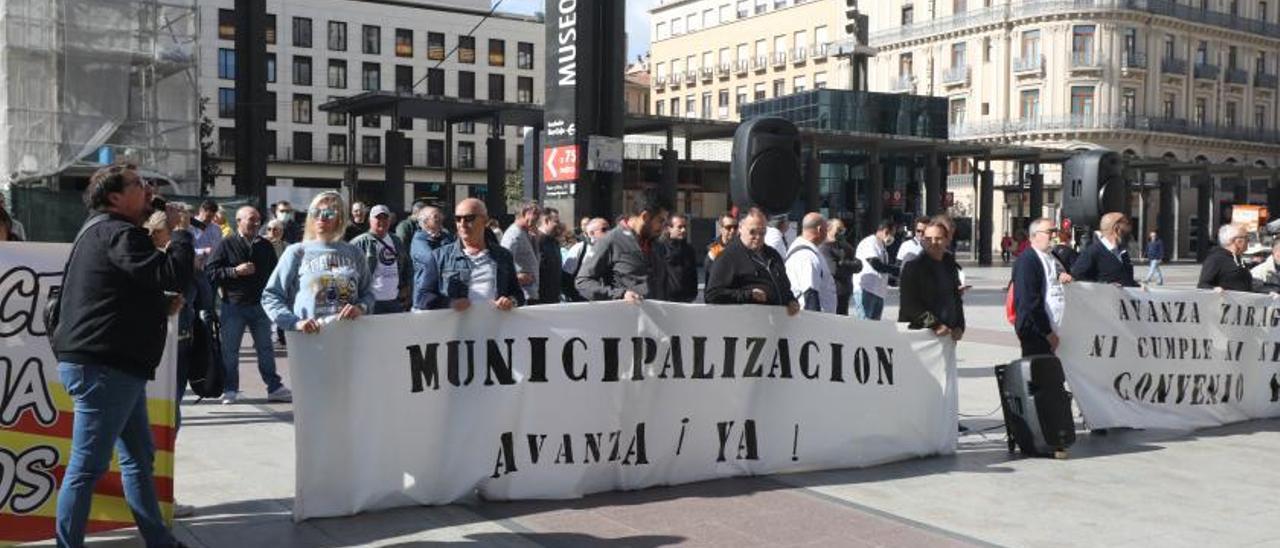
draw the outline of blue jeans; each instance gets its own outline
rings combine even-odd
[[[855,305],[854,309],[856,317],[862,319],[877,320],[881,319],[884,306],[884,298],[863,290],[854,291],[854,296]]]
[[[1143,281],[1148,282],[1154,277],[1157,281],[1157,285],[1163,285],[1164,281],[1163,274],[1160,268],[1161,261],[1157,259],[1152,259],[1149,263],[1149,269],[1147,274]]]
[[[226,377],[224,387],[224,392],[239,391],[239,351],[246,327],[250,333],[257,358],[259,372],[269,394],[283,386],[281,379],[277,372],[271,336],[273,329],[271,322],[260,304],[236,304],[224,300],[222,304],[221,329],[221,339]]]
[[[124,496],[147,547],[172,546],[177,542],[164,523],[153,480],[154,445],[147,414],[145,389],[147,381],[116,369],[99,365],[82,365],[63,362],[58,365],[59,378],[74,402],[74,419],[70,458],[56,504],[56,535],[59,546],[82,546],[96,482],[109,469],[113,445],[118,451]]]

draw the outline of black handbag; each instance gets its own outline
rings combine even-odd
[[[225,373],[220,335],[220,326],[216,317],[212,312],[204,311],[196,314],[192,321],[190,348],[188,356],[187,382],[193,392],[200,398],[216,398],[223,394],[225,382]]]

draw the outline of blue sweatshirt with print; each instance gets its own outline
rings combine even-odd
[[[267,315],[280,327],[287,330],[295,330],[299,321],[313,318],[317,319],[337,314],[345,304],[361,305],[365,314],[372,311],[375,300],[371,287],[371,278],[364,254],[354,246],[343,241],[329,242],[310,240],[289,245],[282,254],[263,291],[262,304]]]

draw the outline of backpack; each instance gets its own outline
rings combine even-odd
[[[1015,285],[1011,280],[1008,285],[1005,300],[1005,312],[1007,321],[1012,325],[1016,325],[1016,317],[1017,315],[1016,306]]]
[[[220,325],[215,315],[210,312],[196,313],[192,321],[192,331],[189,351],[187,354],[188,364],[186,380],[193,392],[200,398],[215,398],[221,396],[224,390],[225,376],[222,347],[219,333]]]
[[[63,269],[61,283],[51,291],[43,313],[43,317],[46,329],[46,334],[51,350],[54,346],[55,333],[60,321],[61,286],[65,283],[67,273],[81,238],[90,228],[108,218],[107,214],[98,214],[88,220],[78,233],[73,241],[72,248]]]

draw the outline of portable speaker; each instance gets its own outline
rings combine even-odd
[[[1071,408],[1072,394],[1065,389],[1065,379],[1061,364],[1054,355],[1026,357],[995,368],[1010,451],[1017,445],[1025,455],[1062,457],[1075,440],[1075,426]]]
[[[798,198],[802,183],[800,160],[801,148],[798,129],[791,121],[775,117],[762,117],[749,120],[739,125],[734,136],[730,181],[732,202],[742,210],[753,206],[761,208],[769,215],[787,213]]]
[[[1063,188],[1062,217],[1070,220],[1077,226],[1096,227],[1103,214],[1116,211],[1127,212],[1128,191],[1124,175],[1124,163],[1120,154],[1109,151],[1095,150],[1077,154],[1064,163],[1062,175]]]

